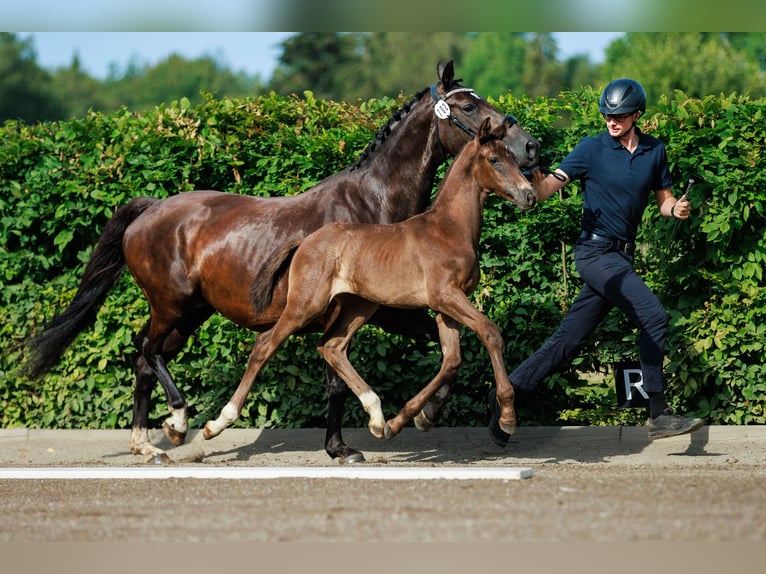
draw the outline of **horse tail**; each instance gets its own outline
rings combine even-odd
[[[122,242],[125,231],[132,222],[158,200],[153,198],[139,197],[120,207],[106,225],[92,255],[87,264],[74,299],[64,311],[57,315],[38,332],[28,340],[27,347],[30,352],[25,365],[25,373],[32,379],[36,379],[48,372],[79,333],[94,322],[98,310],[104,302],[108,293],[121,275],[125,266]]]
[[[272,301],[274,289],[279,281],[289,268],[292,257],[303,239],[297,239],[282,245],[270,255],[264,264],[261,271],[251,287],[250,296],[254,311],[258,314],[262,313],[268,308]]]

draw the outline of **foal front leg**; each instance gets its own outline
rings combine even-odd
[[[513,388],[508,378],[502,353],[503,349],[503,339],[497,325],[485,316],[474,307],[465,293],[459,290],[443,290],[440,294],[440,300],[432,307],[438,310],[474,331],[489,353],[495,378],[497,400],[500,408],[499,424],[501,429],[508,434],[514,434],[516,425],[516,419]]]
[[[455,378],[462,362],[460,350],[460,324],[447,316],[439,313],[436,317],[442,354],[442,362],[438,373],[423,389],[407,402],[399,413],[387,422],[385,428],[385,438],[390,439],[401,431],[410,420],[424,417],[423,410],[428,400],[444,386]]]

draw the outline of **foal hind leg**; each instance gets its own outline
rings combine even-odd
[[[247,366],[238,386],[231,398],[221,411],[217,419],[207,421],[203,430],[203,438],[207,440],[217,436],[237,420],[254,381],[267,361],[271,358],[283,341],[300,328],[307,322],[299,315],[293,315],[287,312],[283,312],[282,316],[272,328],[259,334],[256,339],[248,360]]]
[[[362,378],[348,361],[347,350],[353,335],[363,326],[378,307],[376,304],[354,296],[344,295],[336,298],[339,308],[338,316],[320,340],[317,346],[319,352],[327,362],[346,383],[360,401],[364,409],[370,417],[368,427],[371,433],[378,438],[383,438],[385,422],[382,411],[379,397]]]
[[[386,423],[385,430],[385,438],[389,439],[399,433],[409,421],[418,416],[422,416],[423,409],[429,399],[446,384],[455,378],[462,362],[460,350],[460,324],[449,317],[439,313],[436,317],[442,352],[442,360],[440,368],[437,374],[425,387],[406,403],[400,412]]]

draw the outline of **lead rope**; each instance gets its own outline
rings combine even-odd
[[[566,247],[566,243],[563,239],[560,241],[561,245],[562,267],[563,284],[564,292],[562,306],[562,311],[566,313],[569,307],[568,300],[568,277],[567,268]],[[560,201],[563,201],[563,188],[559,188],[558,192]]]

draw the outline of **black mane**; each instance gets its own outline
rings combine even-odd
[[[363,162],[373,153],[379,143],[383,143],[390,134],[394,124],[400,122],[404,116],[410,112],[414,104],[421,99],[425,94],[429,92],[430,88],[426,87],[419,91],[398,110],[393,113],[391,117],[382,128],[378,130],[373,141],[371,141],[350,167],[351,171],[361,167]]]

